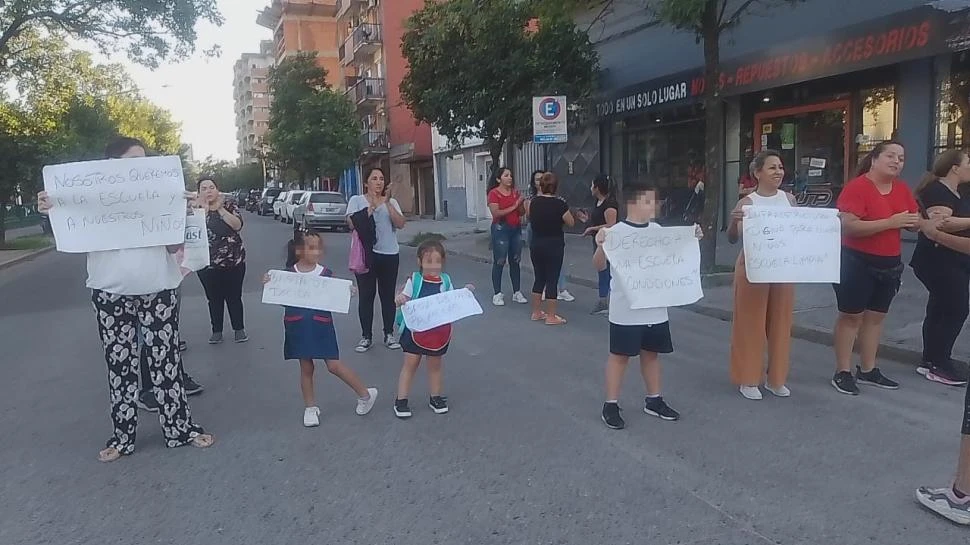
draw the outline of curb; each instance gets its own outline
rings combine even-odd
[[[53,245],[46,248],[36,250],[4,263],[0,263],[0,270],[3,270],[33,259],[39,256],[54,250],[55,247]]]
[[[922,358],[921,352],[890,344],[880,343],[879,348],[879,357],[907,364],[917,364]],[[792,337],[817,344],[830,346],[833,332],[819,328],[792,324]],[[733,311],[696,303],[681,308],[690,312],[719,320],[725,322],[733,322]],[[727,286],[733,282],[733,273],[714,273],[702,277],[702,284],[704,288]],[[458,250],[447,250],[448,254],[472,260],[479,263],[490,264],[491,260],[482,256]],[[597,283],[588,279],[567,274],[566,278],[569,282],[596,290]],[[522,262],[521,268],[534,274],[533,267]]]

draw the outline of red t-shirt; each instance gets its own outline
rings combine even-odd
[[[515,205],[519,198],[519,192],[513,189],[509,195],[504,195],[497,186],[488,193],[487,201],[488,205],[494,203],[498,205],[499,209],[505,209]],[[518,209],[500,218],[493,216],[492,223],[498,223],[501,218],[504,218],[506,224],[512,227],[517,227],[521,225],[521,219]]]
[[[918,213],[918,206],[909,187],[902,180],[894,180],[891,191],[883,196],[872,181],[864,175],[847,182],[837,200],[837,207],[841,212],[850,213],[865,221],[883,220],[901,212]],[[842,246],[873,255],[894,257],[901,255],[901,238],[899,229],[891,229],[864,237],[853,237],[842,235]]]

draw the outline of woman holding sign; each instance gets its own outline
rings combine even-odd
[[[752,283],[748,280],[745,265],[745,255],[742,249],[736,262],[734,284],[734,316],[732,328],[730,367],[731,379],[745,399],[759,400],[763,397],[759,387],[766,376],[763,362],[766,345],[768,353],[768,364],[765,388],[777,397],[788,397],[792,394],[786,384],[790,367],[791,328],[794,303],[794,284]],[[752,163],[753,176],[757,181],[757,187],[738,202],[732,214],[728,230],[729,241],[733,244],[740,239],[745,206],[795,207],[795,197],[779,189],[785,172],[780,153],[773,150],[766,150],[757,154]]]
[[[184,372],[179,349],[178,290],[182,277],[175,255],[182,245],[100,251],[87,253],[88,288],[92,289],[92,298],[107,366],[113,433],[98,458],[103,462],[111,462],[134,452],[137,423],[136,398],[138,394],[139,362],[139,337],[143,342],[156,398],[161,408],[158,414],[167,447],[190,445],[205,449],[213,444],[214,438],[193,422],[183,383]],[[109,159],[143,158],[147,155],[144,145],[132,138],[120,138],[106,147],[105,156]],[[38,209],[45,214],[51,210],[53,204],[45,191],[38,194]],[[187,199],[195,195],[187,193]]]

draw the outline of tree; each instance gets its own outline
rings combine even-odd
[[[0,103],[0,247],[4,245],[6,232],[5,226],[7,207],[17,192],[22,181],[31,179],[42,163],[43,139],[32,130],[29,113],[8,104]]]
[[[283,61],[270,72],[270,88],[274,98],[270,110],[269,129],[266,139],[276,163],[294,171],[298,174],[301,184],[317,176],[339,176],[360,154],[361,146],[354,106],[346,96],[333,90],[326,82],[327,71],[316,64],[316,53],[300,53]]]
[[[199,175],[212,177],[222,192],[230,192],[240,189],[248,189],[259,188],[263,186],[262,168],[260,164],[253,163],[237,165],[224,160],[217,160],[210,156],[199,163]]]
[[[571,103],[582,103],[591,97],[599,58],[585,33],[577,29],[563,10],[539,10],[539,4],[514,0],[450,0],[446,2],[429,2],[409,18],[401,47],[410,67],[400,87],[405,102],[418,120],[435,125],[441,134],[454,143],[467,138],[483,138],[495,165],[507,143],[522,144],[532,135],[532,97],[540,95],[566,95]],[[535,15],[544,15],[540,22],[535,20]]]

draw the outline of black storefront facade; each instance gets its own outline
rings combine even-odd
[[[801,203],[812,206],[831,206],[842,185],[853,176],[858,159],[880,141],[896,137],[906,144],[907,160],[904,178],[914,185],[937,153],[947,148],[970,148],[970,9],[966,2],[945,2],[919,6],[784,43],[721,63],[721,96],[725,103],[723,213],[737,200],[737,183],[754,153],[765,148],[777,149],[785,157],[786,189],[793,192]],[[697,183],[704,180],[704,112],[700,102],[704,89],[703,68],[699,66],[604,94],[597,104],[601,167],[621,181],[648,179],[662,188],[674,206],[667,207],[676,214],[677,205],[685,203]]]

